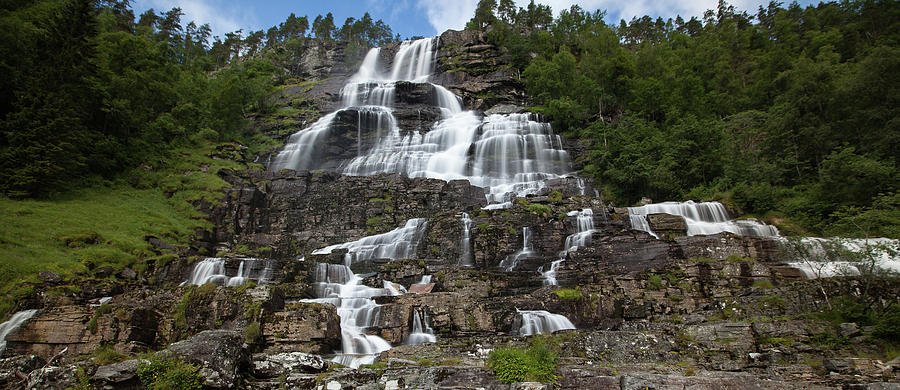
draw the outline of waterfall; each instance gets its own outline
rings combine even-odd
[[[575,329],[575,326],[564,316],[541,310],[535,311],[521,311],[517,310],[522,319],[522,325],[519,330],[520,336],[526,336],[538,334],[550,334],[560,330]]]
[[[187,285],[201,285],[210,283],[227,286],[239,286],[251,280],[256,279],[260,284],[270,282],[273,273],[272,262],[267,260],[252,258],[245,258],[241,260],[236,276],[230,277],[226,274],[225,258],[206,258],[195,265],[193,270],[189,279],[181,284],[182,286]]]
[[[468,267],[472,267],[474,263],[471,247],[470,237],[472,224],[473,223],[468,213],[462,213],[461,222],[463,229],[463,234],[460,245],[461,249],[458,264],[459,266]]]
[[[415,345],[428,342],[433,343],[437,341],[432,328],[428,325],[429,319],[426,310],[422,309],[421,311],[422,315],[420,317],[419,310],[413,309],[413,316],[412,331],[409,335],[405,344],[408,345]]]
[[[576,217],[576,232],[566,237],[563,250],[559,254],[559,259],[552,262],[549,270],[544,271],[543,266],[538,270],[542,275],[544,285],[558,285],[556,277],[558,268],[565,259],[569,252],[576,250],[579,247],[588,245],[591,237],[594,232],[594,217],[593,210],[589,208],[580,210],[570,211],[567,215]]]
[[[417,244],[424,231],[427,219],[410,219],[404,226],[386,233],[367,237],[352,242],[334,245],[316,250],[313,254],[327,254],[336,249],[347,249],[343,264],[317,264],[314,290],[317,298],[305,301],[331,304],[337,308],[338,315],[341,319],[342,349],[336,352],[335,362],[354,368],[364,364],[372,364],[378,354],[391,348],[390,344],[379,336],[366,334],[366,330],[377,325],[380,308],[372,298],[379,296],[400,295],[401,289],[388,281],[383,281],[383,288],[376,288],[363,285],[361,275],[354,274],[350,267],[355,262],[379,258],[393,259],[408,258],[415,254]],[[430,275],[425,275],[422,280],[430,282]],[[421,333],[430,328],[423,325]]]
[[[358,113],[356,157],[340,162],[341,172],[348,175],[374,175],[384,173],[399,173],[411,177],[423,177],[447,180],[464,179],[485,189],[488,203],[509,202],[513,197],[536,193],[547,180],[561,177],[570,172],[570,160],[559,135],[554,134],[550,124],[539,122],[530,114],[491,115],[484,117],[472,111],[463,111],[460,97],[440,85],[431,84],[435,102],[442,112],[442,119],[426,132],[398,128],[392,109],[398,80],[426,84],[434,68],[437,38],[402,42],[388,71],[379,64],[381,49],[375,48],[369,51],[357,72],[341,90],[342,110],[352,110]],[[284,149],[276,157],[270,169],[316,169],[326,160],[328,148],[321,147],[335,134],[331,134],[336,113],[330,113],[311,126],[292,135]],[[374,130],[374,143],[367,151],[362,148],[363,129]]]
[[[349,266],[356,262],[374,259],[405,259],[414,256],[418,242],[423,234],[427,224],[427,219],[422,218],[408,220],[404,226],[383,234],[368,236],[356,241],[333,245],[318,249],[311,253],[316,254],[327,254],[336,249],[347,249],[348,251],[344,258],[345,265]]]
[[[799,244],[805,246],[805,254],[791,254],[790,258],[786,259],[789,266],[799,269],[809,280],[821,277],[848,276],[861,274],[859,267],[866,269],[873,267],[893,273],[900,273],[900,240],[885,238],[871,238],[867,239],[853,238],[829,238],[803,237]],[[788,246],[787,239],[779,238],[782,246]],[[803,257],[803,261],[797,261],[799,257]],[[879,272],[874,269],[868,272]]]
[[[37,309],[31,309],[18,312],[11,316],[10,319],[0,324],[0,356],[5,350],[7,345],[6,338],[10,333],[19,327],[25,322],[31,318],[37,313]]]
[[[692,201],[682,202],[667,202],[628,208],[633,229],[645,231],[657,237],[651,230],[646,220],[648,214],[662,213],[684,217],[687,227],[687,235],[709,235],[724,232],[729,232],[740,235],[762,237],[773,237],[778,236],[778,230],[773,226],[767,225],[754,221],[737,221],[731,220],[724,206],[718,202],[704,202],[696,203]]]
[[[523,227],[522,231],[523,233],[523,248],[511,255],[506,257],[500,264],[500,267],[505,269],[507,271],[512,271],[518,264],[520,260],[531,256],[535,254],[531,246],[532,233],[529,227]]]

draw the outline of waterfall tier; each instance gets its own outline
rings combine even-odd
[[[266,283],[271,280],[274,271],[272,261],[263,259],[249,258],[240,259],[240,263],[235,276],[227,276],[226,271],[225,258],[206,258],[195,265],[189,280],[185,281],[182,285],[201,285],[210,283],[227,286],[238,286],[248,282],[251,280],[255,280],[260,283]]]
[[[753,221],[742,221],[732,220],[724,206],[718,202],[699,202],[688,201],[686,202],[667,202],[628,208],[632,229],[645,231],[658,238],[656,234],[652,231],[646,217],[647,215],[661,213],[684,217],[687,227],[687,235],[708,235],[726,232],[745,236],[766,237],[774,237],[779,235],[776,227]]]
[[[526,336],[538,334],[551,334],[560,330],[575,329],[575,326],[564,316],[541,310],[536,311],[518,311],[522,319],[522,325],[519,330],[520,336]]]
[[[566,237],[563,250],[559,254],[559,259],[552,262],[549,270],[544,271],[543,266],[538,270],[542,275],[544,285],[558,285],[556,277],[558,268],[565,259],[569,252],[577,250],[577,248],[588,245],[594,231],[594,216],[592,208],[585,208],[587,209],[571,211],[566,215],[576,217],[576,232]]]
[[[434,68],[437,38],[402,42],[388,70],[381,63],[381,51],[377,47],[368,52],[358,71],[341,90],[342,111],[357,111],[360,119],[355,129],[356,137],[355,156],[333,164],[341,172],[348,175],[374,175],[384,173],[399,173],[411,177],[425,177],[445,180],[464,179],[476,186],[485,188],[488,202],[508,202],[512,197],[535,193],[542,188],[547,180],[561,177],[570,172],[570,160],[560,136],[554,134],[549,124],[538,122],[531,114],[490,115],[485,117],[471,111],[463,111],[460,98],[442,86],[431,84],[431,104],[440,109],[442,118],[429,129],[401,129],[393,115],[398,82],[427,83]],[[347,126],[337,126],[337,112],[323,117],[312,125],[291,136],[288,143],[275,159],[270,169],[318,169],[329,166],[327,153],[332,150],[331,137],[346,137]],[[347,144],[339,144],[338,148],[349,148]]]
[[[0,355],[4,352],[7,344],[6,339],[7,335],[19,327],[32,317],[38,312],[35,308],[31,310],[26,310],[18,312],[12,315],[10,319],[0,324]]]

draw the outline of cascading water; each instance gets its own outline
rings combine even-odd
[[[400,289],[392,283],[385,281],[384,288],[375,288],[363,285],[361,276],[353,273],[351,266],[356,262],[379,258],[388,259],[408,258],[415,254],[417,244],[427,225],[427,219],[411,219],[404,226],[383,234],[365,237],[356,241],[330,246],[316,250],[313,254],[327,254],[336,249],[347,249],[343,265],[317,263],[315,291],[317,298],[308,301],[331,304],[336,307],[341,320],[342,342],[342,349],[336,353],[335,362],[351,367],[356,368],[363,364],[372,364],[378,354],[391,348],[390,344],[379,336],[366,334],[366,330],[377,325],[379,309],[373,298],[378,296],[401,295]]]
[[[428,342],[433,343],[437,341],[437,338],[434,334],[433,329],[428,325],[429,319],[426,310],[422,309],[420,317],[420,310],[413,310],[413,316],[412,331],[407,338],[406,345],[415,345]]]
[[[518,311],[522,319],[522,325],[519,330],[519,336],[525,336],[540,334],[551,334],[560,330],[575,329],[575,325],[564,316],[541,310],[536,311]]]
[[[513,254],[508,256],[501,262],[499,266],[507,271],[512,271],[518,264],[520,260],[533,256],[535,253],[531,246],[531,241],[532,235],[530,227],[523,227],[522,231],[523,233],[523,248]]]
[[[801,239],[799,243],[792,244],[805,246],[805,255],[797,256],[791,255],[787,260],[787,264],[800,270],[808,278],[860,275],[860,267],[870,272],[878,273],[885,271],[896,273],[900,273],[900,240],[885,238],[871,238],[867,239],[853,238],[828,238],[806,237]],[[781,245],[788,246],[787,239],[780,238]],[[798,256],[806,259],[804,261],[796,261]]]
[[[341,163],[342,173],[350,175],[372,175],[384,173],[398,173],[413,177],[426,177],[446,180],[467,179],[474,185],[485,188],[488,202],[505,202],[514,197],[537,192],[548,179],[559,178],[569,172],[569,156],[562,146],[562,138],[554,134],[549,124],[537,122],[530,114],[493,115],[482,117],[471,111],[463,111],[460,98],[442,86],[431,84],[437,105],[441,110],[443,119],[425,133],[398,127],[391,111],[398,81],[426,83],[431,75],[435,60],[436,38],[403,42],[394,57],[390,71],[383,71],[379,64],[380,48],[370,50],[359,69],[341,91],[343,109],[380,114],[376,124],[367,118],[366,130],[375,129],[375,143],[368,151],[362,149],[362,119],[358,127],[357,157]],[[316,169],[326,148],[318,148],[330,135],[336,115],[332,113],[292,136],[284,149],[276,158],[271,168],[276,171],[284,168],[297,169]]]
[[[226,273],[225,264],[225,259],[221,258],[206,258],[195,265],[189,280],[185,281],[182,285],[200,285],[211,283],[228,286],[239,286],[251,280],[256,280],[260,283],[266,283],[271,280],[273,270],[271,261],[261,259],[249,258],[242,259],[236,275],[230,278]]]
[[[427,224],[427,219],[422,218],[408,220],[404,226],[383,234],[368,236],[356,241],[333,245],[318,249],[311,253],[316,254],[328,254],[337,249],[347,249],[344,259],[345,265],[349,266],[356,262],[374,259],[395,259],[410,258],[415,254],[415,250]]]
[[[458,263],[459,266],[468,267],[472,267],[474,263],[471,246],[470,238],[472,223],[473,223],[468,213],[462,213],[461,222],[463,229],[463,233],[460,245],[461,246],[460,257]]]
[[[564,248],[559,255],[559,259],[552,262],[549,270],[543,272],[543,266],[539,270],[542,274],[544,285],[558,285],[556,277],[558,268],[565,259],[569,252],[576,250],[578,247],[585,246],[589,243],[591,237],[594,232],[594,216],[592,208],[585,208],[587,209],[571,211],[567,215],[576,217],[576,232],[566,237]]]
[[[11,316],[10,319],[0,324],[0,356],[5,350],[7,345],[6,338],[11,332],[19,327],[37,313],[37,309],[31,309],[18,312]]]
[[[658,238],[647,223],[646,216],[650,214],[662,213],[684,217],[687,227],[687,235],[709,235],[724,232],[729,232],[740,235],[762,237],[773,237],[778,236],[778,230],[773,226],[767,225],[754,221],[739,221],[731,220],[724,206],[718,202],[706,202],[696,203],[692,201],[682,203],[676,202],[667,202],[628,208],[633,229],[645,231]]]

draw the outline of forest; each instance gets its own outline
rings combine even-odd
[[[721,201],[739,213],[777,223],[786,234],[804,234],[900,237],[900,175],[897,168],[900,133],[900,7],[895,0],[846,0],[806,6],[773,2],[751,13],[720,1],[717,8],[699,16],[654,19],[648,16],[611,23],[603,10],[587,11],[576,5],[554,16],[550,7],[533,3],[519,8],[510,0],[482,0],[466,28],[486,30],[490,41],[507,49],[533,102],[532,111],[545,115],[564,136],[587,146],[590,152],[582,157],[583,175],[595,179],[607,200],[627,206],[646,196],[656,201],[695,199]],[[342,40],[359,49],[399,40],[385,23],[366,14],[337,26],[331,13],[313,18],[291,14],[284,22],[265,31],[237,31],[213,38],[209,26],[183,21],[181,9],[135,15],[128,0],[4,1],[0,50],[2,136],[0,140],[0,190],[6,197],[48,199],[71,190],[114,181],[146,162],[166,160],[175,149],[211,142],[235,141],[250,146],[258,144],[247,117],[271,110],[270,95],[286,78],[284,70],[299,56],[304,40]]]

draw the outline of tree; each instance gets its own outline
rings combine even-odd
[[[479,0],[474,17],[466,24],[466,29],[482,29],[496,22],[497,19],[493,11],[497,8],[496,0]]]

